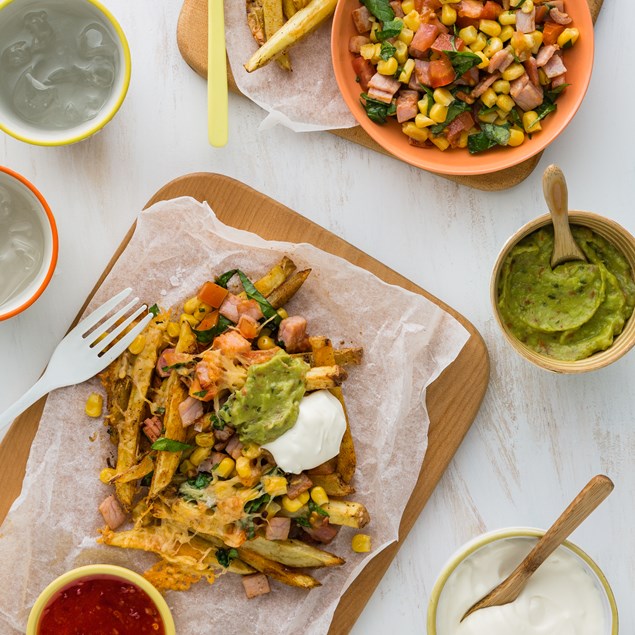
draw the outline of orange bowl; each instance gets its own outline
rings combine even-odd
[[[571,84],[557,101],[557,110],[542,120],[542,130],[517,147],[497,147],[475,155],[470,155],[467,149],[450,149],[443,152],[434,147],[429,149],[412,146],[394,117],[384,125],[377,124],[370,120],[360,102],[361,89],[352,66],[353,55],[349,51],[348,46],[351,36],[358,35],[350,13],[361,5],[359,0],[339,0],[333,19],[331,46],[335,77],[344,100],[358,122],[374,141],[396,157],[419,168],[447,175],[476,175],[494,172],[514,166],[530,158],[540,152],[560,134],[572,119],[581,104],[590,80],[594,53],[593,25],[587,0],[566,0],[565,9],[573,20],[573,25],[580,30],[580,36],[574,47],[565,52],[564,61],[567,67],[567,82]]]

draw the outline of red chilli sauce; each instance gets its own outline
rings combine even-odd
[[[91,576],[77,580],[65,587],[54,595],[42,611],[37,630],[38,635],[165,635],[165,628],[158,609],[147,593],[137,586],[127,581],[111,576]]]

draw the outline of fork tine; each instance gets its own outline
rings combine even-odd
[[[140,298],[136,297],[111,316],[103,323],[98,326],[95,330],[90,332],[85,338],[91,340],[91,347],[95,346],[102,335],[104,336],[108,335],[108,331],[116,322],[122,318],[134,307],[138,305],[139,299]]]
[[[111,348],[111,349],[104,353],[100,359],[106,365],[108,365],[120,355],[122,354],[129,345],[143,330],[152,319],[152,314],[149,314],[143,318],[141,322],[137,325],[125,336]]]
[[[96,309],[76,326],[70,333],[78,333],[81,335],[85,334],[88,330],[94,326],[116,306],[132,292],[132,288],[127,288],[106,302]]]
[[[124,339],[128,340],[127,335],[129,334],[124,334],[125,329],[140,315],[145,311],[147,311],[147,306],[144,304],[135,311],[105,337],[98,342],[96,342],[92,349],[99,353],[103,352],[116,338],[123,334]],[[127,342],[130,343],[132,339]]]

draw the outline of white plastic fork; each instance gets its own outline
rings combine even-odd
[[[136,297],[92,331],[91,330],[125,299],[129,296],[132,290],[127,288],[97,308],[66,335],[56,348],[43,375],[24,395],[0,415],[0,439],[4,430],[25,410],[43,396],[55,389],[80,383],[92,377],[104,369],[125,350],[150,321],[153,316],[149,313],[126,334],[125,329],[147,309],[147,305],[142,305],[129,315],[110,332],[108,330],[132,310],[140,300]],[[105,349],[119,338],[111,348]]]

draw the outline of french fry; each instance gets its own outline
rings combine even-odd
[[[316,568],[342,565],[346,562],[340,557],[309,545],[299,540],[292,539],[271,541],[261,537],[257,537],[244,543],[241,547],[239,553],[246,550],[251,551],[289,567],[302,568]]]
[[[284,17],[283,13],[282,0],[263,0],[263,9],[265,34],[268,41],[284,24]],[[278,65],[285,70],[290,71],[292,70],[289,58],[287,52],[282,52],[275,58]]]
[[[123,472],[115,474],[110,480],[109,483],[113,484],[122,483],[129,483],[142,478],[154,470],[154,462],[152,458],[149,454],[146,454],[139,462]]]
[[[258,49],[245,65],[246,72],[251,72],[265,65],[295,44],[329,18],[335,9],[338,0],[312,0],[309,4],[297,12]]]
[[[333,349],[334,357],[334,361],[333,363],[341,366],[352,365],[360,365],[363,357],[363,348],[359,347],[355,347],[353,348]],[[316,363],[314,356],[312,352],[305,352],[301,353],[295,353],[290,356],[301,359],[311,366],[324,365]]]
[[[322,486],[328,496],[341,497],[347,496],[355,493],[355,488],[346,482],[339,473],[331,473],[333,474],[319,475],[310,474],[310,478],[314,486]]]
[[[292,274],[279,286],[269,294],[267,298],[270,304],[276,309],[284,306],[295,294],[297,292],[308,277],[311,272],[311,269],[306,269]]]
[[[298,11],[306,7],[309,2],[309,0],[292,0],[295,7],[296,11]]]
[[[297,11],[297,9],[293,0],[283,0],[283,11],[285,16],[287,20],[291,18]]]
[[[275,265],[261,278],[254,282],[254,286],[263,296],[267,297],[277,288],[296,270],[296,266],[290,258],[284,256],[280,262]],[[241,298],[247,298],[246,293],[244,291],[237,295]]]
[[[364,506],[360,503],[351,501],[341,501],[331,500],[321,507],[329,514],[329,523],[335,525],[342,525],[355,528],[362,528],[367,525],[370,519],[368,512]]]
[[[131,370],[134,356],[127,350],[118,358],[116,359],[100,377],[107,395],[107,405],[108,415],[105,420],[109,428],[109,433],[112,441],[117,445],[119,434],[119,427],[124,420],[132,386]]]
[[[329,389],[339,386],[347,377],[347,371],[340,366],[336,365],[330,366],[319,366],[310,368],[307,372],[305,378],[306,391]]]
[[[266,41],[262,0],[246,0],[247,22],[252,35],[259,46],[262,46]]]
[[[298,587],[307,589],[314,588],[322,585],[319,581],[308,575],[287,567],[286,566],[243,547],[237,548],[239,558],[252,567],[272,578],[290,586]]]

